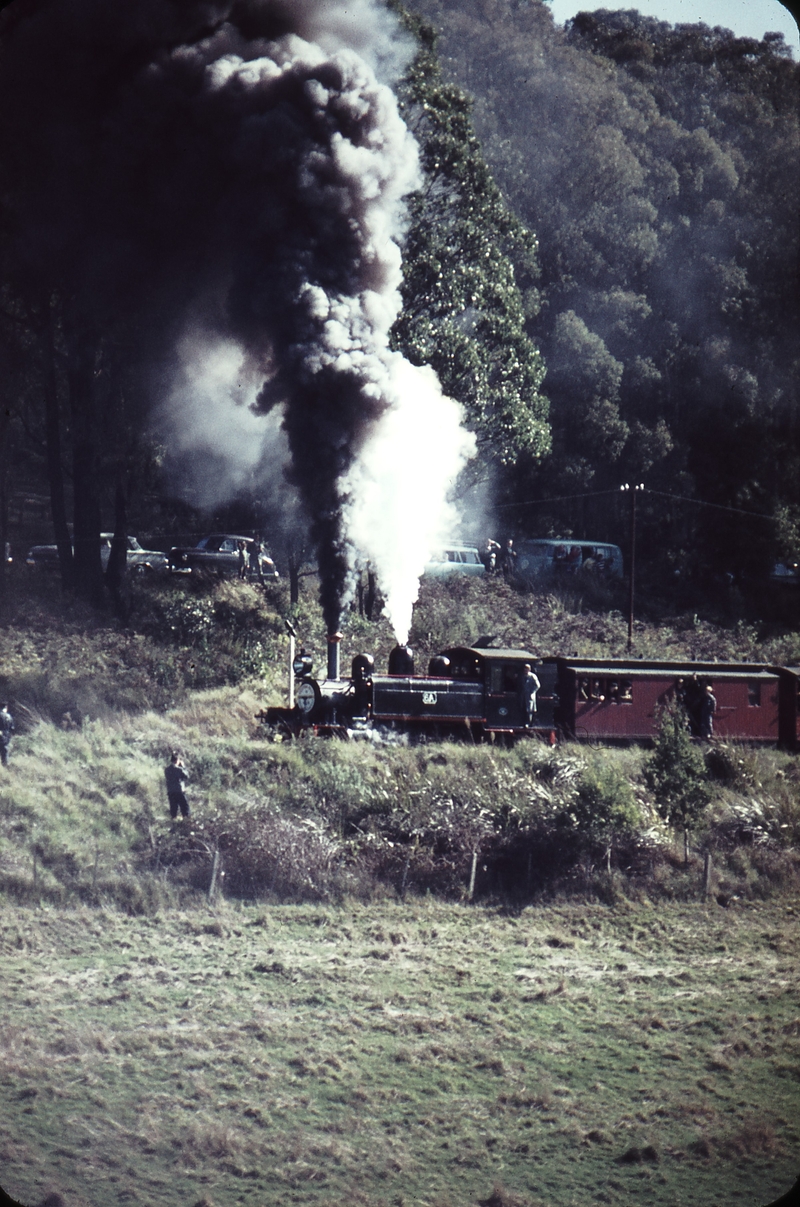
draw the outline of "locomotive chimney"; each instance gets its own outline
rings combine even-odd
[[[338,680],[340,676],[340,644],[342,635],[339,631],[335,633],[329,633],[327,637],[328,646],[327,669],[327,678],[329,681],[334,680]]]

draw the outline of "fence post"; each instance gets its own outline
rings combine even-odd
[[[218,846],[214,851],[211,879],[207,897],[208,903],[211,904],[215,897],[216,891],[221,859]]]
[[[703,883],[703,899],[707,898],[710,892],[710,888],[712,867],[712,859],[710,850],[706,850],[704,854]]]
[[[411,852],[409,851],[406,858],[403,870],[399,895],[401,900],[404,900],[405,896],[408,875],[411,859]]]
[[[476,847],[472,853],[472,857],[470,877],[468,893],[468,900],[472,902],[473,898],[475,885],[478,856],[478,848]]]

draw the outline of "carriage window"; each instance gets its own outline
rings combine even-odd
[[[520,668],[515,665],[491,665],[490,676],[490,693],[497,694],[516,692],[519,687]]]
[[[753,707],[761,707],[761,685],[760,681],[748,681],[747,687],[748,693],[748,706]]]
[[[591,701],[597,703],[605,702],[620,703],[632,703],[632,684],[630,680],[624,679],[582,676],[577,679],[576,689],[578,701]]]
[[[506,692],[512,692],[517,690],[519,686],[521,667],[507,665],[503,669],[503,690]]]
[[[582,701],[587,701],[600,702],[606,700],[608,693],[608,684],[606,680],[599,678],[584,676],[578,680],[577,691],[578,699]]]

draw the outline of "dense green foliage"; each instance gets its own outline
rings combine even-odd
[[[540,389],[545,370],[536,347],[526,331],[526,318],[539,307],[534,281],[538,274],[536,238],[507,207],[486,164],[472,126],[470,100],[460,88],[442,77],[432,28],[401,11],[406,25],[415,33],[420,49],[400,89],[401,110],[420,144],[424,186],[410,201],[410,226],[404,245],[403,311],[393,331],[394,344],[414,363],[433,366],[446,392],[465,406],[468,423],[478,436],[484,474],[492,459],[510,465],[522,452],[536,461],[549,450],[548,407]],[[522,297],[515,266],[529,287]]]
[[[591,842],[606,845],[609,865],[612,845],[615,840],[629,838],[641,826],[642,818],[632,783],[624,767],[612,764],[604,755],[592,762],[588,762],[581,774],[577,789],[567,808],[559,818],[559,823],[585,837]]]
[[[636,480],[660,490],[771,515],[799,506],[800,320],[796,275],[800,234],[796,201],[800,179],[799,68],[778,34],[757,41],[701,25],[672,26],[632,11],[583,13],[561,31],[542,0],[519,4],[504,0],[465,5],[455,0],[418,0],[417,6],[442,32],[440,45],[447,73],[471,93],[481,146],[513,211],[536,231],[540,241],[542,310],[529,324],[546,360],[554,454],[536,471],[524,466],[510,498],[558,496]],[[641,516],[665,569],[691,573],[702,567],[762,575],[770,557],[797,549],[790,529],[732,514],[655,502]],[[521,526],[560,529],[581,524],[573,508],[555,507],[519,513]],[[594,512],[593,525],[619,522]]]
[[[672,826],[683,831],[685,855],[688,859],[688,834],[697,827],[711,797],[704,759],[701,751],[691,738],[686,713],[680,704],[671,704],[663,709],[658,733],[655,739],[654,750],[646,772],[646,779],[654,794],[659,814]]]

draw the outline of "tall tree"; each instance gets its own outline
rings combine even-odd
[[[449,75],[473,92],[476,127],[483,149],[510,206],[540,234],[543,307],[528,329],[538,338],[548,369],[554,454],[517,481],[523,497],[609,487],[644,477],[656,488],[767,513],[800,502],[800,475],[797,471],[800,349],[797,276],[800,235],[796,201],[800,186],[800,69],[779,34],[753,40],[701,25],[674,27],[631,11],[582,13],[562,31],[542,0],[416,0],[441,32],[441,58]],[[738,520],[725,530],[701,521],[683,532],[699,564],[755,570],[756,549],[769,558],[769,542],[747,540]],[[650,528],[650,547],[664,549],[668,533]]]
[[[523,454],[536,461],[550,449],[548,405],[541,388],[545,370],[539,351],[526,330],[526,319],[538,309],[537,274],[537,239],[506,206],[484,158],[472,126],[470,101],[461,89],[443,79],[436,49],[436,36],[432,27],[393,4],[417,40],[418,51],[399,92],[401,108],[420,145],[424,185],[410,200],[410,225],[404,248],[403,310],[393,332],[394,343],[412,363],[432,365],[447,393],[465,405],[468,424],[476,433],[484,466],[492,460],[507,465]]]

